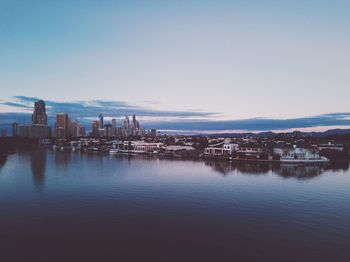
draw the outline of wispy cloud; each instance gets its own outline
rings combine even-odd
[[[6,105],[10,107],[19,108],[29,109],[33,107],[30,107],[30,106],[23,103],[11,102],[3,102],[1,103],[0,104]]]
[[[235,130],[258,131],[282,130],[311,128],[315,128],[323,126],[350,126],[350,113],[335,113],[331,114],[328,114],[316,116],[290,119],[280,119],[256,118],[239,120],[207,121],[200,120],[194,121],[188,121],[186,120],[174,122],[169,122],[147,123],[155,126],[160,129],[185,130]]]
[[[287,119],[257,118],[238,120],[217,120],[221,114],[212,112],[204,112],[197,110],[176,111],[168,110],[155,110],[142,106],[130,104],[122,101],[112,101],[100,100],[69,102],[50,101],[46,101],[50,123],[54,122],[55,115],[60,112],[67,112],[73,119],[77,119],[82,123],[89,126],[92,119],[96,118],[100,112],[104,113],[107,119],[111,117],[117,117],[121,118],[125,115],[130,115],[135,114],[140,117],[142,124],[145,128],[155,128],[163,130],[169,130],[181,132],[193,131],[206,133],[219,131],[223,132],[227,130],[258,131],[268,131],[272,130],[277,131],[296,129],[301,129],[316,130],[322,127],[350,127],[350,112],[342,112],[325,114],[316,116]],[[14,112],[0,113],[0,125],[5,125],[9,126],[11,122],[26,123],[30,122],[30,116],[27,114],[33,111],[33,103],[39,99],[35,97],[17,96],[11,101],[0,101],[1,104],[14,109]],[[23,110],[18,113],[18,109]]]
[[[186,111],[162,110],[155,110],[142,106],[130,104],[122,101],[93,100],[89,101],[65,102],[60,102],[48,100],[45,100],[49,116],[53,116],[58,113],[63,112],[68,113],[73,118],[87,118],[96,117],[101,112],[103,112],[105,116],[121,116],[135,114],[139,116],[166,117],[203,118],[212,117],[219,114],[214,112],[206,112],[190,110]],[[12,107],[14,109],[22,109],[25,111],[29,111],[33,110],[33,103],[40,99],[36,97],[16,96],[13,97],[14,101],[6,101],[0,102],[0,104]]]

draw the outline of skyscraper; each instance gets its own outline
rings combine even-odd
[[[36,124],[47,125],[47,121],[46,106],[44,101],[42,100],[38,100],[40,101],[35,102],[34,107],[34,111],[32,115],[32,124]]]
[[[42,100],[40,100],[34,103],[34,111],[32,115],[32,124],[18,125],[15,122],[12,127],[13,136],[25,137],[27,138],[34,139],[38,139],[47,138],[51,136],[51,128],[47,125],[48,121],[47,123],[48,118],[47,118],[45,102]]]
[[[123,134],[124,132],[123,136],[128,137],[130,134],[130,130],[131,130],[130,126],[129,117],[127,116],[125,116],[124,123],[124,130]]]
[[[69,121],[70,123],[69,122],[68,136],[71,137],[78,137],[80,136],[79,131],[80,133],[80,126],[78,121]]]
[[[111,137],[113,136],[112,129],[112,125],[110,124],[105,124],[104,128],[104,132],[103,136],[106,137]]]
[[[157,130],[155,129],[151,129],[151,137],[154,138],[157,136]]]
[[[97,120],[93,120],[95,121],[92,121],[92,125],[91,134],[93,137],[97,137],[99,133],[99,122]]]
[[[18,135],[18,125],[16,122],[12,124],[12,135],[13,137],[17,137]]]
[[[68,137],[69,127],[69,119],[68,115],[64,113],[59,113],[61,114],[57,114],[56,119],[56,137],[59,138],[66,138]]]
[[[136,119],[136,115],[134,113],[132,123],[132,135],[134,136],[138,136],[139,134],[139,123]]]
[[[99,128],[102,129],[104,128],[104,122],[103,115],[101,112],[99,115],[99,122],[100,120],[99,124]]]
[[[85,136],[86,134],[85,127],[81,125],[79,127],[79,136]]]
[[[113,118],[112,121],[112,136],[116,136],[117,126],[116,119]]]

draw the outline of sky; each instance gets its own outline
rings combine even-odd
[[[48,112],[53,114],[58,109],[68,109],[73,104],[92,105],[98,101],[111,104],[98,104],[96,111],[108,111],[110,115],[122,116],[126,113],[136,112],[146,121],[163,122],[162,129],[215,129],[209,125],[212,120],[227,123],[221,130],[246,129],[241,121],[264,119],[289,122],[288,128],[309,128],[324,126],[324,122],[308,124],[310,118],[316,119],[320,116],[341,122],[332,122],[332,126],[348,125],[350,106],[349,100],[350,90],[350,1],[343,0],[335,1],[311,0],[295,1],[255,1],[251,0],[237,1],[190,1],[151,1],[92,1],[88,0],[34,1],[0,0],[0,125],[22,113],[28,113],[30,109],[19,105],[31,98],[39,98],[54,104]],[[271,129],[275,127],[255,121],[251,129]],[[292,125],[294,119],[306,119],[303,125],[298,124]],[[206,123],[205,127],[192,125],[190,121]],[[185,116],[187,125],[176,125]],[[91,118],[90,113],[84,112],[80,117]],[[129,108],[127,112],[120,109],[122,103]],[[64,103],[66,107],[55,107]]]

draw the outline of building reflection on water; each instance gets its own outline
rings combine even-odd
[[[60,151],[58,150],[56,151],[55,152],[55,161],[58,166],[62,167],[66,167],[71,161],[71,152]]]
[[[14,154],[16,151],[15,146],[9,143],[6,143],[6,141],[0,141],[0,168],[1,168],[6,164],[7,160],[9,154]]]
[[[43,189],[45,180],[46,164],[46,150],[38,147],[33,149],[30,155],[30,159],[32,175],[34,185],[36,189],[36,190],[40,191]]]
[[[0,168],[2,168],[6,163],[7,159],[7,155],[0,155]]]
[[[308,165],[288,164],[280,164],[280,165],[272,167],[272,171],[282,177],[286,178],[307,179],[311,178],[316,177],[322,174],[325,169],[320,165]]]
[[[308,179],[316,177],[320,175],[327,170],[331,170],[336,171],[341,169],[345,171],[349,169],[349,162],[344,162],[328,164],[327,165],[321,164],[306,165],[304,164],[276,164],[258,163],[236,162],[214,161],[205,161],[205,165],[211,168],[217,172],[225,176],[236,171],[240,172],[241,174],[252,175],[263,175],[268,173],[271,171],[276,174],[280,176],[285,178]]]
[[[271,170],[271,166],[264,164],[257,163],[253,163],[237,162],[239,163],[234,163],[233,165],[236,169],[242,173],[246,174],[259,175],[266,174]]]
[[[316,164],[312,165],[298,164],[281,164],[242,162],[217,161],[207,160],[204,162],[205,166],[211,168],[223,176],[229,175],[235,172],[238,172],[244,175],[266,175],[270,173],[273,173],[285,178],[306,179],[310,179],[319,176],[325,171],[329,170],[334,171],[344,170],[345,171],[349,170],[349,162],[342,162],[327,164]],[[21,156],[29,156],[30,160],[33,182],[37,190],[42,190],[45,182],[45,175],[47,163],[47,149],[39,147],[20,147],[17,149],[17,153]],[[54,157],[57,168],[66,168],[72,160],[72,156],[74,153],[63,151],[54,151]],[[111,156],[111,158],[127,159],[132,165],[132,160],[153,161],[158,159],[157,157],[144,155],[139,155],[129,156],[120,155],[116,156]],[[83,154],[79,157],[86,158],[90,158],[96,160],[97,155],[101,160],[100,164],[103,165],[103,160],[108,156],[104,155]],[[7,163],[8,154],[0,154],[0,169]],[[187,161],[185,160],[167,159],[163,161]],[[194,162],[201,162],[200,159]],[[190,162],[194,160],[186,160]]]

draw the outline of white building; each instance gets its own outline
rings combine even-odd
[[[318,150],[329,150],[340,151],[340,152],[344,150],[344,145],[342,144],[334,144],[330,142],[327,143],[329,144],[322,144],[318,145]]]
[[[140,151],[144,152],[157,151],[165,147],[163,143],[151,143],[140,141],[132,141],[131,144],[132,149],[135,151]]]
[[[273,150],[274,154],[280,156],[280,161],[283,162],[328,162],[328,159],[320,156],[318,150],[316,149],[310,148],[312,149],[296,147],[296,145],[295,145],[291,148],[287,148],[275,147]]]
[[[245,159],[260,159],[262,154],[264,153],[264,149],[260,147],[248,146],[240,146],[237,151],[238,158]]]
[[[142,153],[158,151],[164,148],[164,144],[162,143],[150,143],[142,141],[123,141],[125,142],[119,141],[115,141],[117,142],[113,142],[113,145],[114,151],[129,153],[129,152],[134,153]]]
[[[232,143],[227,143],[223,142],[218,144],[212,145],[210,145],[204,150],[204,154],[208,156],[217,156],[230,155],[234,152],[238,150],[239,146],[238,144]]]

